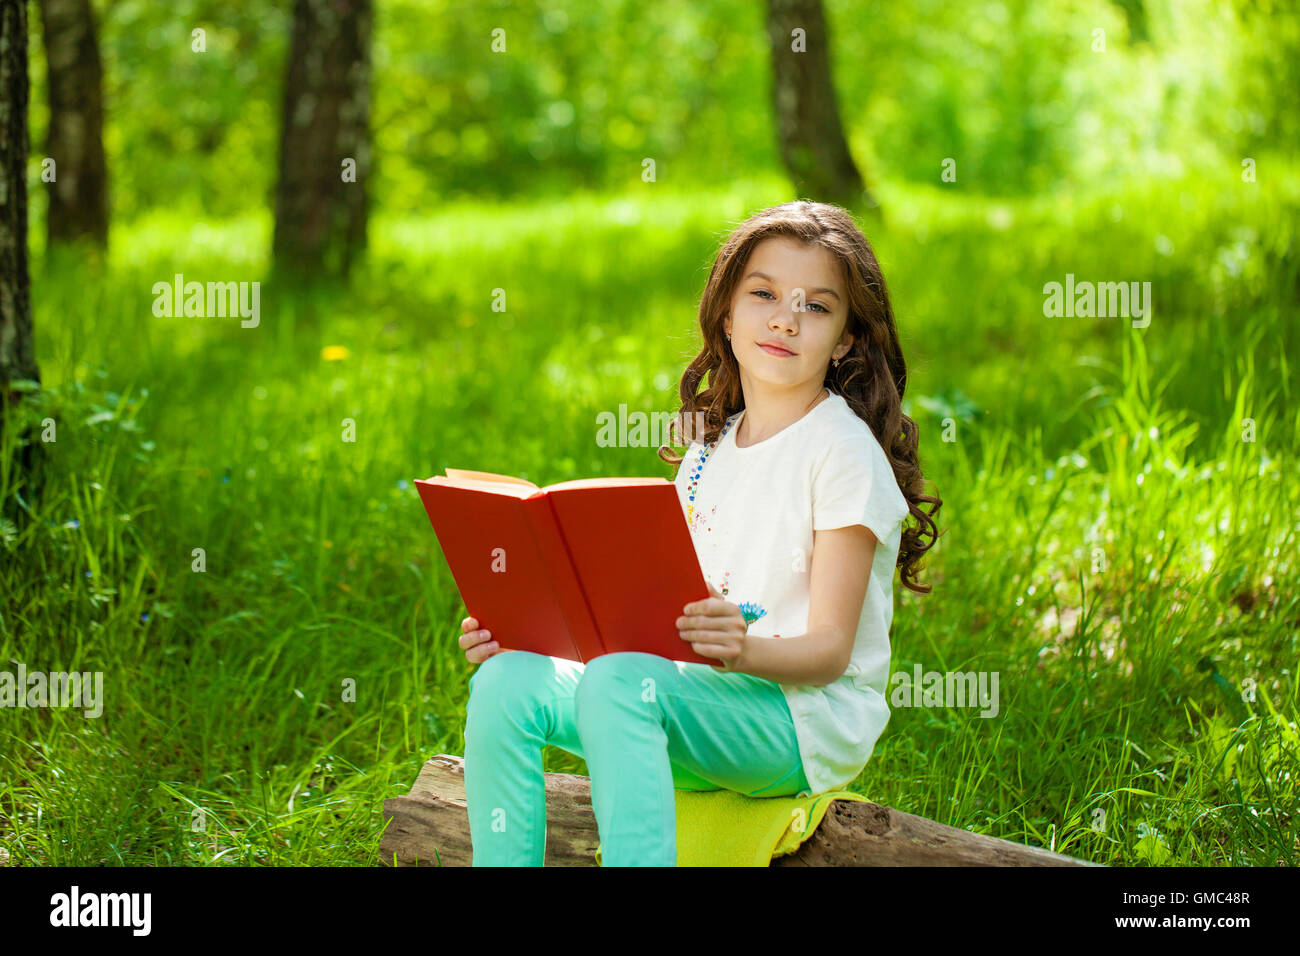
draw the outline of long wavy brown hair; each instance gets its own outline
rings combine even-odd
[[[760,211],[740,224],[724,241],[716,257],[697,312],[704,346],[686,369],[680,381],[681,406],[670,428],[670,441],[680,446],[692,441],[695,421],[703,422],[705,445],[715,442],[728,417],[745,408],[738,364],[723,331],[726,316],[753,250],[767,238],[783,236],[826,248],[841,264],[849,298],[846,330],[854,337],[853,346],[836,367],[828,364],[823,385],[844,398],[851,409],[868,424],[887,456],[915,523],[904,522],[897,559],[901,582],[914,592],[929,593],[933,588],[916,582],[922,556],[933,546],[939,535],[934,516],[943,503],[938,496],[926,494],[918,453],[919,428],[902,410],[907,373],[884,277],[871,246],[849,213],[837,205],[797,200]],[[679,465],[685,456],[673,454],[670,445],[660,445],[658,455],[667,462]],[[698,390],[707,373],[708,387]],[[921,503],[934,505],[926,512]]]

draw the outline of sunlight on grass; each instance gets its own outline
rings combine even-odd
[[[743,183],[715,194],[646,189],[515,205],[447,204],[422,217],[372,223],[371,256],[350,288],[307,300],[266,289],[261,324],[153,316],[151,286],[180,270],[200,281],[261,280],[270,233],[266,216],[203,225],[162,214],[120,228],[110,269],[97,278],[57,274],[35,280],[36,338],[47,388],[30,396],[0,446],[0,656],[35,668],[104,671],[106,711],[96,722],[56,709],[11,712],[0,740],[0,846],[19,864],[367,864],[376,860],[383,798],[402,792],[431,753],[460,753],[469,666],[454,641],[463,607],[411,482],[453,466],[518,474],[540,483],[604,474],[673,475],[652,449],[597,446],[598,413],[675,411],[679,374],[698,347],[697,302],[725,225],[778,198],[770,183]],[[906,408],[922,426],[921,461],[945,501],[924,599],[897,586],[892,669],[998,670],[1004,697],[996,721],[945,708],[898,709],[857,786],[874,800],[949,823],[1113,864],[1296,865],[1298,783],[1295,564],[1300,481],[1286,466],[1300,446],[1293,406],[1296,176],[1275,176],[1251,194],[1210,174],[1031,200],[991,200],[883,183],[886,223],[868,228],[889,282],[910,371]],[[1146,331],[1119,320],[1045,318],[1042,285],[1065,276],[1152,281],[1157,311]],[[44,464],[40,489],[13,465],[21,437]],[[582,772],[581,761],[551,749],[547,768]],[[57,422],[57,441],[39,440],[45,419]]]

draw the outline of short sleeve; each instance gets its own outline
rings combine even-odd
[[[908,506],[883,451],[870,435],[842,439],[832,443],[820,459],[813,477],[813,531],[828,530],[861,524],[869,528],[880,542],[888,542],[908,515]]]

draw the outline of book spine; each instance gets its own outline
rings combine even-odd
[[[575,659],[584,664],[604,653],[603,646],[589,602],[579,580],[568,545],[564,538],[556,513],[548,495],[543,495],[525,500],[526,511],[539,551],[551,572],[550,579],[566,621],[574,645]]]

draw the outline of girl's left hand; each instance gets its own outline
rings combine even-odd
[[[729,602],[706,580],[710,594],[709,598],[687,604],[683,610],[685,615],[675,620],[682,638],[690,642],[696,653],[723,661],[722,665],[712,665],[715,670],[726,672],[743,671],[746,633],[748,624],[738,606]]]

